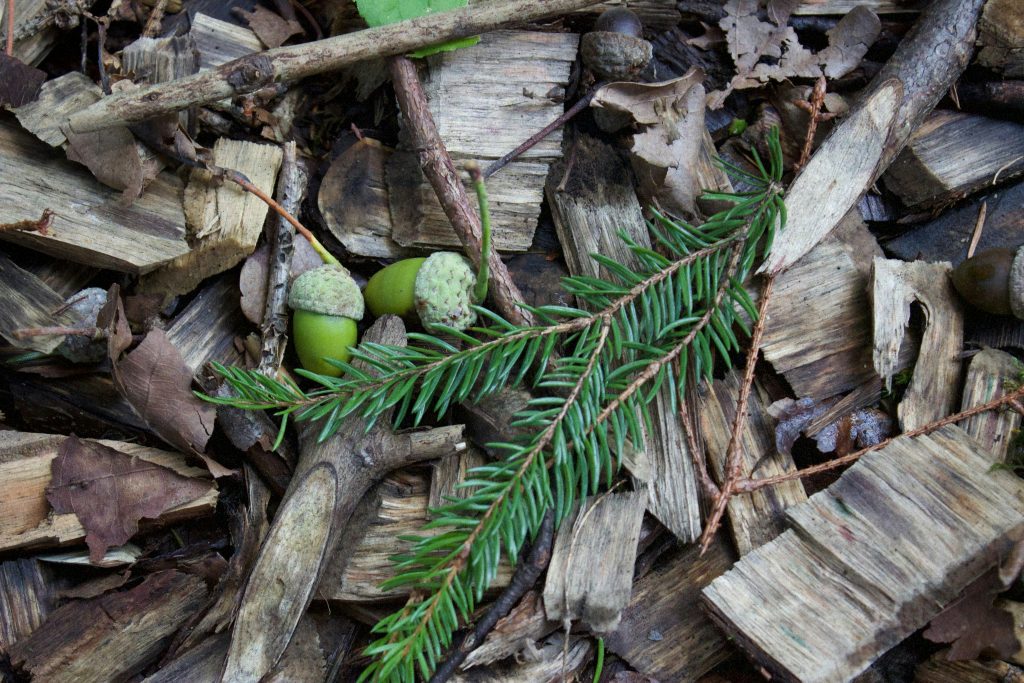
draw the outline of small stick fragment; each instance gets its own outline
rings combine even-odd
[[[0,224],[0,233],[15,231],[37,232],[42,235],[48,235],[49,228],[52,226],[55,213],[49,209],[45,209],[38,220],[26,220],[5,224]]]
[[[981,237],[985,223],[987,214],[987,201],[982,201],[970,244],[967,253],[967,259],[971,258],[975,252]]]
[[[812,90],[810,101],[799,100],[794,103],[809,113],[809,122],[804,144],[800,157],[794,167],[794,173],[804,166],[810,158],[817,128],[819,122],[829,120],[836,116],[832,113],[822,113],[826,91],[827,82],[824,76],[819,76]]]
[[[76,336],[85,336],[95,340],[104,339],[108,337],[109,332],[106,328],[92,327],[81,328],[64,326],[50,326],[48,327],[41,327],[21,328],[13,331],[11,335],[20,340],[38,336],[65,336],[69,335]]]
[[[6,38],[6,45],[5,49],[7,56],[13,56],[14,44],[15,0],[7,0],[7,15]]]

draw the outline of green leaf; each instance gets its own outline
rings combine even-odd
[[[467,6],[469,0],[356,0],[357,10],[370,27],[377,27],[440,12],[449,11]],[[437,53],[474,45],[479,41],[479,37],[467,37],[420,49],[411,53],[412,57],[423,57]]]

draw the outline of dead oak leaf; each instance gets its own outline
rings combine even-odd
[[[52,462],[52,480],[47,489],[47,499],[56,512],[75,514],[86,531],[86,542],[92,563],[99,562],[109,547],[125,544],[138,530],[138,522],[144,518],[155,519],[168,510],[202,497],[214,486],[213,481],[183,476],[162,466],[126,454],[104,445],[70,436],[62,444],[57,456]]]
[[[22,62],[17,58],[0,52],[0,108],[6,107],[15,108],[28,104],[36,100],[46,77],[45,72]]]
[[[163,330],[152,330],[136,348],[121,359],[114,359],[113,374],[115,386],[157,435],[183,452],[201,455],[213,431],[216,411],[214,406],[196,397],[191,390],[192,372],[185,363],[180,352],[170,341]]]
[[[235,9],[236,14],[247,22],[249,27],[261,42],[268,48],[275,48],[280,46],[292,36],[303,32],[301,25],[296,20],[287,20],[267,8],[260,6],[256,6],[254,11],[248,12],[240,8]]]
[[[1000,575],[999,567],[995,567],[966,588],[961,597],[933,619],[923,634],[926,639],[941,643],[952,643],[946,658],[951,661],[973,660],[985,654],[1004,659],[1009,658],[1019,650],[1020,644],[1015,633],[1013,615],[995,605],[996,596],[1007,588]]]

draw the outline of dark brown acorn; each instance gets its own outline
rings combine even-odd
[[[581,41],[581,54],[584,63],[598,79],[612,81],[635,80],[653,57],[653,46],[642,37],[642,24],[636,14],[625,8],[614,8],[606,11],[598,18],[593,31],[584,34]]]
[[[1015,250],[1007,248],[994,248],[983,251],[966,260],[953,270],[952,275],[954,286],[963,298],[973,306],[987,312],[999,315],[1012,315],[1024,320],[1024,246]]]

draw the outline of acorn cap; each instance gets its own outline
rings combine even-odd
[[[293,309],[360,320],[364,314],[364,301],[358,286],[345,269],[335,265],[323,265],[302,274],[292,283],[288,301],[289,307]]]
[[[615,81],[620,80],[634,80],[653,58],[653,45],[641,37],[610,31],[592,31],[583,35],[580,44],[580,51],[584,63],[599,79]]]
[[[1010,306],[1013,313],[1018,319],[1024,319],[1024,245],[1017,249],[1011,265],[1009,280],[1009,294]]]
[[[439,324],[461,330],[466,329],[476,321],[476,313],[471,307],[475,302],[473,297],[476,280],[475,275],[468,260],[459,254],[452,252],[437,252],[428,257],[418,271],[415,282],[415,306],[422,322],[426,328]]]

